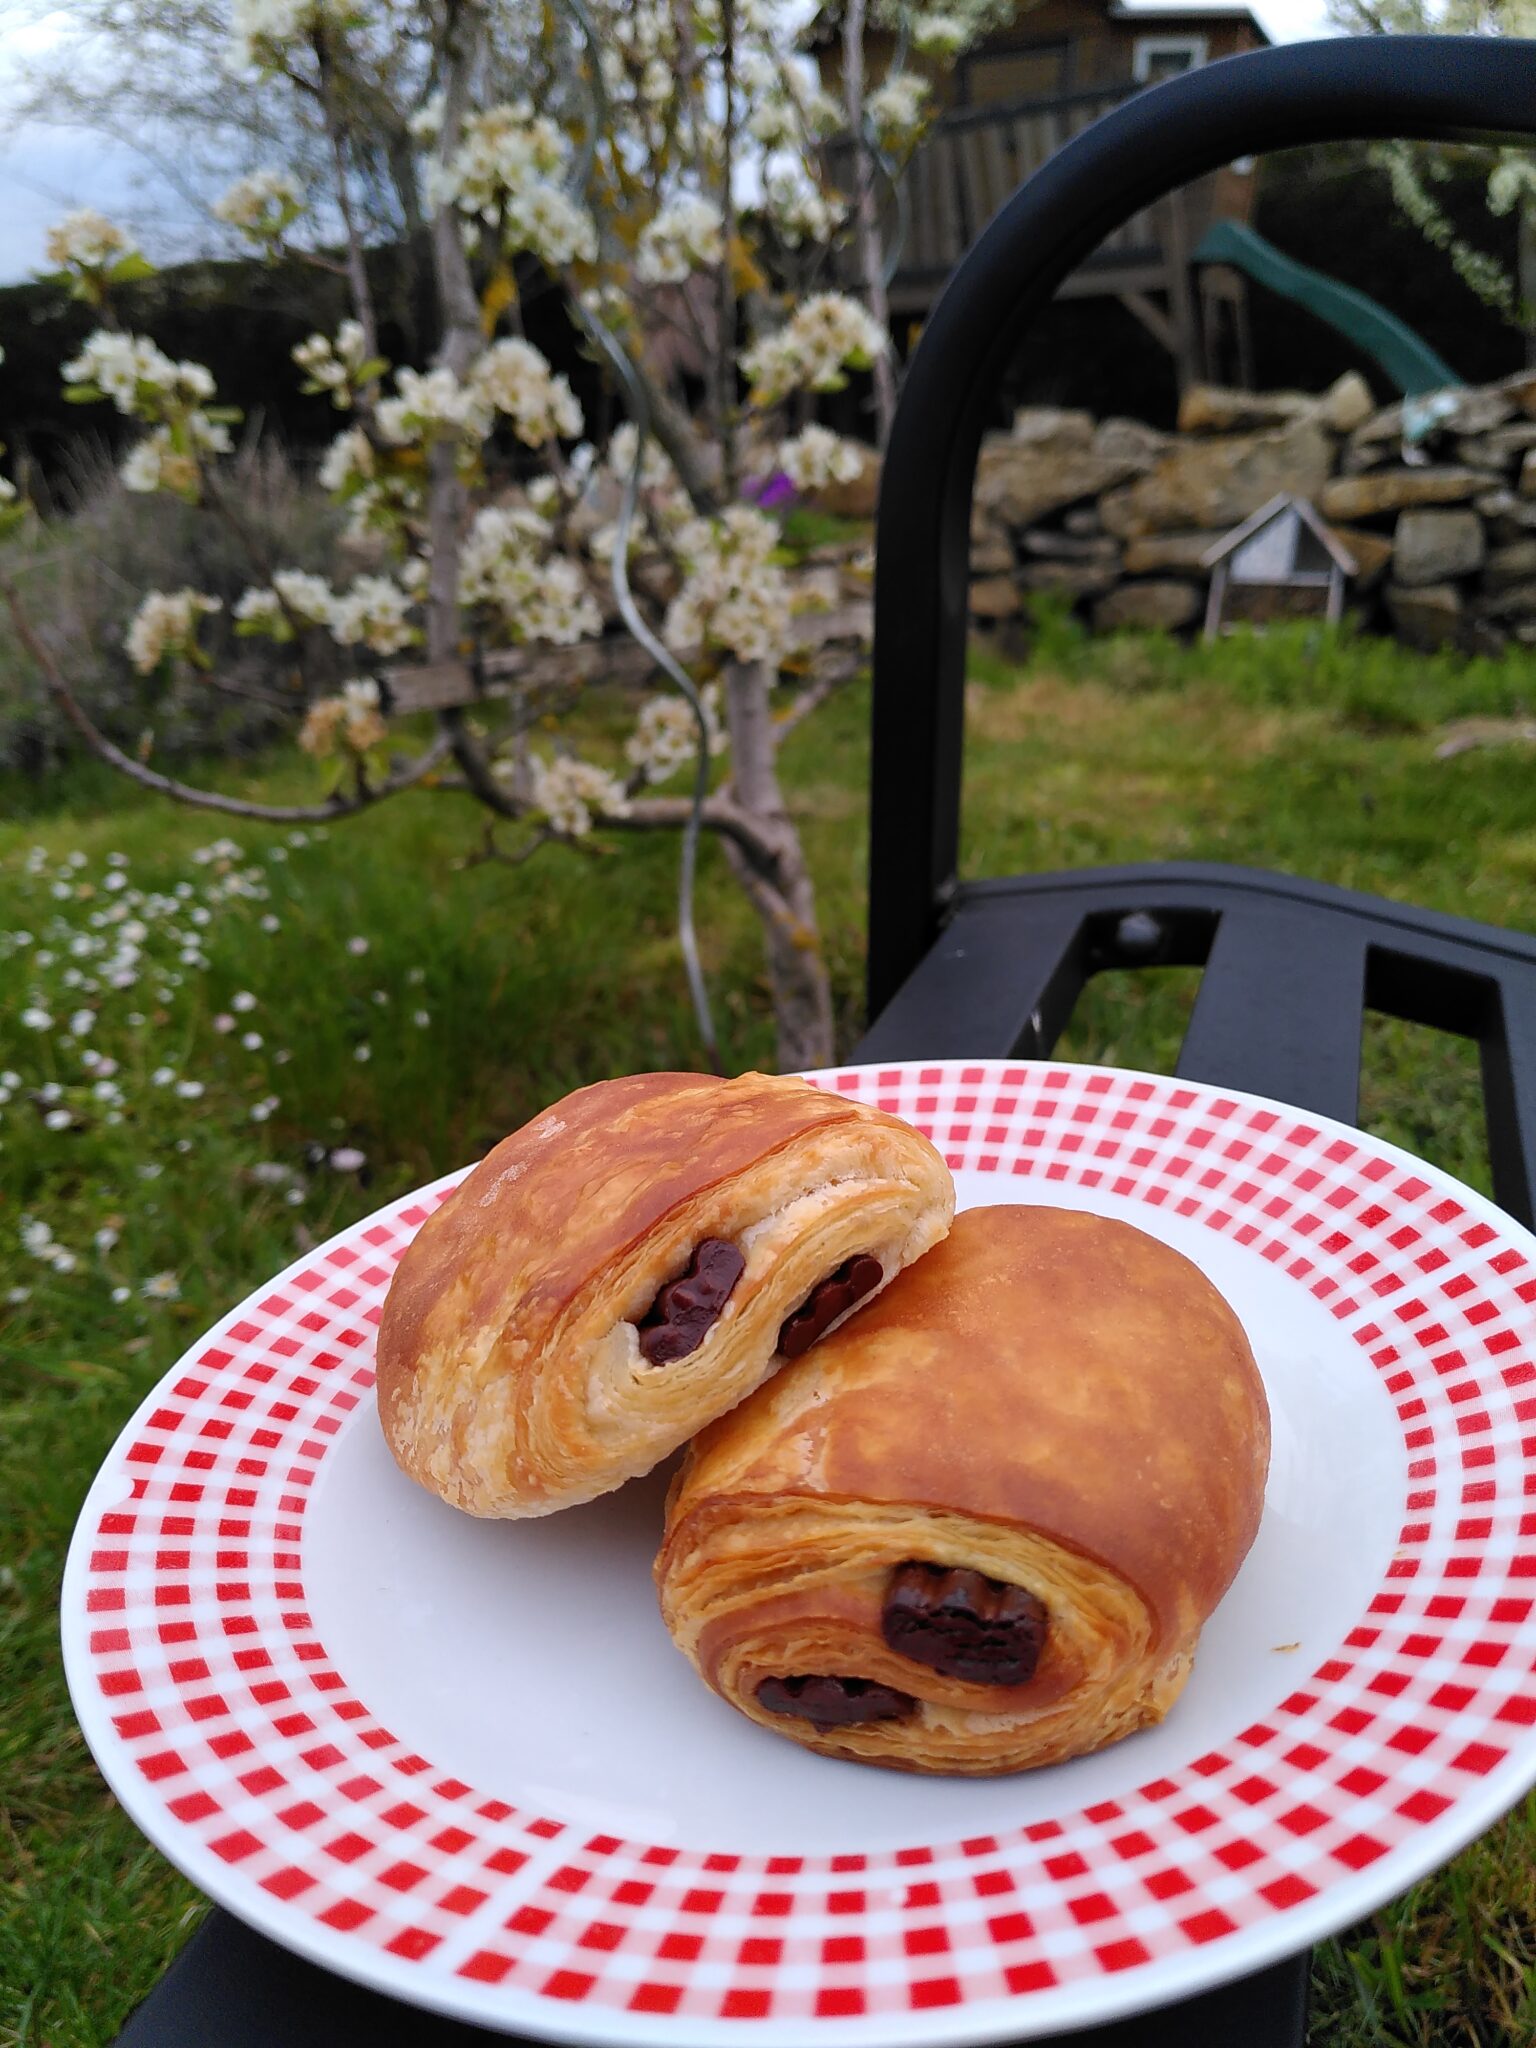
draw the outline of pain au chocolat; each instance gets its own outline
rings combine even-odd
[[[826,1755],[932,1773],[995,1774],[1053,1763],[1100,1748],[1164,1716],[1187,1680],[1200,1630],[1236,1574],[1259,1525],[1269,1454],[1269,1409],[1239,1320],[1194,1263],[1125,1223],[1038,1206],[968,1210],[934,1251],[898,1278],[877,1304],[697,1437],[672,1487],[656,1574],[665,1623],[707,1683],[752,1720]]]
[[[377,1348],[378,1398],[385,1435],[401,1468],[450,1503],[482,1517],[532,1517],[593,1498],[646,1471],[849,1315],[943,1236],[953,1215],[953,1182],[931,1144],[898,1118],[800,1081],[749,1074],[728,1081],[695,1074],[646,1074],[598,1083],[568,1097],[501,1142],[424,1224],[402,1258],[382,1311]]]

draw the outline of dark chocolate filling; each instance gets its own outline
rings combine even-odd
[[[878,1260],[866,1253],[851,1257],[815,1287],[803,1306],[785,1320],[779,1332],[777,1350],[787,1358],[798,1358],[816,1343],[833,1321],[880,1284],[884,1271]]]
[[[696,1351],[718,1319],[744,1269],[745,1257],[737,1247],[725,1240],[705,1239],[697,1246],[685,1274],[661,1287],[651,1307],[638,1326],[640,1350],[648,1363],[654,1366],[673,1363]]]
[[[917,1702],[910,1696],[872,1680],[805,1674],[782,1679],[768,1678],[758,1684],[756,1702],[770,1713],[806,1718],[819,1729],[904,1718],[913,1712]]]
[[[974,1571],[910,1560],[896,1568],[890,1581],[882,1616],[883,1637],[891,1649],[948,1677],[997,1686],[1021,1686],[1033,1677],[1045,1644],[1049,1611],[1033,1593]]]

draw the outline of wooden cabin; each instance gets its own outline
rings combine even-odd
[[[935,84],[938,112],[908,171],[909,223],[889,295],[895,320],[921,319],[955,263],[1018,184],[1081,130],[1143,87],[1218,58],[1267,45],[1266,33],[1247,6],[1119,5],[1107,0],[1041,0],[1023,7]],[[1243,280],[1220,265],[1193,272],[1189,256],[1214,218],[1248,219],[1252,211],[1255,165],[1249,158],[1191,184],[1128,222],[1061,286],[1060,297],[1116,296],[1173,356],[1181,386],[1205,376],[1224,322],[1230,331],[1235,379],[1244,383],[1248,345]],[[835,32],[816,33],[810,36],[829,89],[836,90],[840,50]],[[878,77],[888,54],[873,38],[870,71]]]

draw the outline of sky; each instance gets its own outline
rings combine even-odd
[[[152,223],[159,212],[173,224],[183,209],[164,187],[146,181],[144,163],[132,149],[74,129],[34,124],[10,134],[0,152],[0,190],[6,197],[0,212],[0,284],[23,280],[41,268],[46,229],[72,209],[88,206],[135,225],[151,256],[182,253],[160,247]],[[39,16],[32,7],[11,0],[0,0],[0,103],[26,61],[54,44],[67,17],[67,7]],[[1254,11],[1273,41],[1291,41],[1325,33],[1324,0],[1254,0]],[[1190,0],[1190,12],[1200,12],[1199,0]],[[1137,0],[1127,0],[1131,12],[1137,11]]]

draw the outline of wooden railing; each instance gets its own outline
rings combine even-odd
[[[896,310],[920,309],[1005,200],[1039,166],[1100,117],[1141,89],[1134,81],[1039,98],[958,109],[939,117],[919,147],[906,177],[906,231],[890,292]],[[1111,235],[1064,291],[1068,293],[1157,287],[1169,260],[1184,260],[1212,213],[1212,180],[1203,180],[1151,210],[1137,214]],[[835,181],[843,183],[847,160],[834,151],[831,166]],[[887,218],[887,229],[895,226],[894,210]]]

